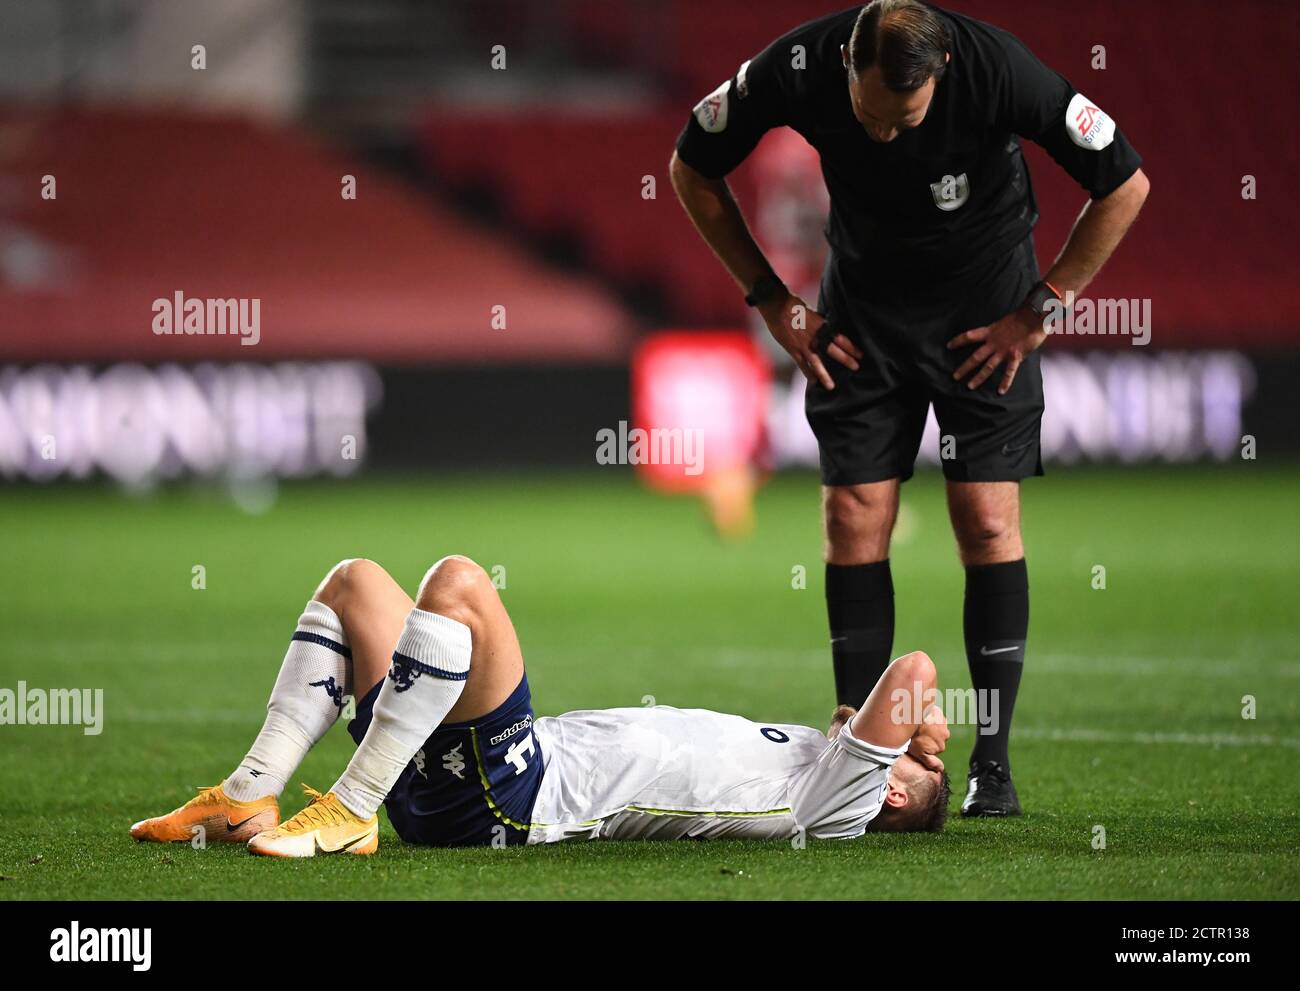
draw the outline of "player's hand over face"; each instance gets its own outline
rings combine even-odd
[[[863,355],[859,348],[842,333],[831,335],[823,316],[798,297],[789,293],[785,298],[760,307],[760,312],[772,336],[790,356],[809,381],[818,382],[829,391],[835,388],[834,382],[824,364],[822,353],[856,372]]]
[[[1004,395],[1010,388],[1018,369],[1025,358],[1042,344],[1047,335],[1040,318],[1027,307],[1022,307],[990,326],[969,330],[951,339],[946,346],[949,350],[976,344],[975,349],[957,369],[952,378],[959,381],[976,372],[967,382],[969,390],[979,388],[1000,366],[1006,365],[997,392]]]
[[[910,742],[907,753],[930,770],[943,772],[944,765],[937,755],[946,750],[946,742],[950,735],[947,721],[941,707],[931,704],[925,711],[922,722]]]

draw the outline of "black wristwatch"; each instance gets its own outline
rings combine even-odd
[[[1048,282],[1042,280],[1035,285],[1023,304],[1028,306],[1035,315],[1041,319],[1045,319],[1048,315],[1051,304],[1062,300],[1062,294]]]
[[[780,298],[788,293],[788,289],[779,277],[774,274],[770,273],[759,278],[745,297],[745,302],[751,307],[760,306]]]

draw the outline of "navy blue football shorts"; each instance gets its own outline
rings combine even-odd
[[[526,674],[509,698],[493,712],[472,722],[444,723],[437,728],[407,766],[384,802],[389,819],[400,838],[411,843],[441,847],[526,844],[532,811],[543,774],[542,753],[533,729],[534,717]],[[347,730],[359,745],[373,718],[373,707],[385,681],[381,679],[360,701]]]

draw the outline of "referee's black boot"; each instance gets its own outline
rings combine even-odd
[[[961,808],[961,816],[966,817],[1002,817],[1020,815],[1021,810],[1016,791],[1007,768],[998,761],[971,761],[968,777],[968,791]]]

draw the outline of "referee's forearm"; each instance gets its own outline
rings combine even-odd
[[[1080,215],[1063,249],[1044,279],[1063,294],[1072,290],[1077,296],[1092,281],[1118,246],[1141,210],[1149,189],[1149,182],[1140,168],[1134,175],[1108,196],[1088,203]]]
[[[670,167],[670,177],[677,196],[696,228],[743,292],[747,293],[760,278],[773,272],[770,264],[757,244],[725,180],[706,178],[684,163],[674,154]]]

